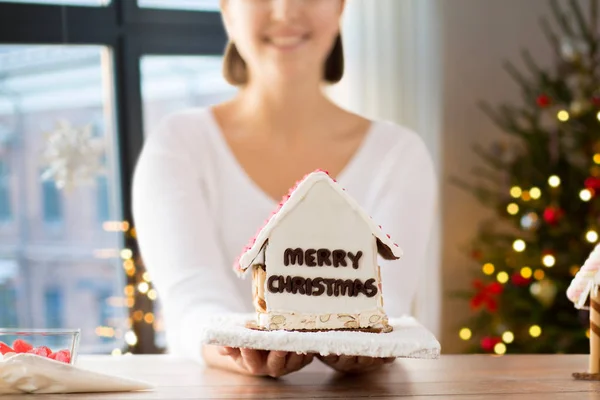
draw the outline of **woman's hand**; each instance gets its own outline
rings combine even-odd
[[[379,369],[385,365],[393,363],[395,359],[394,357],[388,358],[378,358],[358,356],[330,355],[326,356],[317,356],[321,361],[335,370],[344,373],[350,373],[354,374],[370,372]]]
[[[275,351],[257,350],[241,348],[219,347],[217,352],[222,356],[228,357],[234,362],[237,367],[239,372],[257,376],[268,376],[277,378],[299,370],[312,362],[314,356],[311,353],[306,355],[282,351]]]

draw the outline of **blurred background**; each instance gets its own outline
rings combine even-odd
[[[440,186],[439,213],[429,251],[422,282],[414,308],[415,316],[440,339],[443,352],[531,353],[585,353],[589,334],[586,311],[577,311],[564,295],[568,285],[598,240],[600,173],[600,78],[598,68],[598,14],[595,0],[349,0],[342,28],[347,68],[342,82],[326,90],[340,105],[371,118],[387,119],[410,127],[423,137],[436,163]],[[81,353],[159,353],[165,346],[160,301],[137,250],[135,228],[131,222],[131,177],[145,137],[166,114],[190,106],[207,106],[231,97],[236,91],[221,76],[222,54],[226,40],[216,0],[0,0],[0,327],[81,327]]]

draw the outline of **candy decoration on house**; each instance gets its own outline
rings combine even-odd
[[[589,380],[600,380],[600,293],[599,289],[600,283],[600,245],[597,245],[576,275],[567,290],[567,296],[574,304],[577,309],[590,309],[590,346],[589,365],[588,372],[582,373],[574,373],[573,375],[576,379]]]
[[[234,267],[239,276],[243,277],[252,269],[254,307],[256,311],[256,319],[249,327],[265,330],[299,330],[303,331],[347,329],[381,333],[392,331],[383,307],[383,302],[380,268],[377,262],[378,253],[383,259],[392,260],[402,257],[402,251],[365,212],[352,197],[324,171],[318,170],[307,175],[293,187],[242,253]]]
[[[54,131],[45,134],[45,146],[42,156],[42,163],[46,168],[41,176],[42,180],[53,180],[57,188],[69,190],[80,185],[94,184],[97,176],[104,172],[103,166],[104,144],[102,138],[94,138],[91,125],[78,127],[72,126],[69,121],[63,119],[58,121]]]

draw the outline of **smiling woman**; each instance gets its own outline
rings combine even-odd
[[[208,318],[221,314],[253,311],[251,282],[238,280],[231,268],[240,251],[277,205],[279,200],[298,179],[317,169],[327,170],[367,212],[407,249],[403,269],[381,258],[383,289],[386,294],[386,310],[391,317],[409,314],[419,277],[419,267],[423,264],[433,218],[436,190],[433,164],[423,142],[414,132],[390,122],[370,120],[341,108],[323,93],[323,86],[340,80],[343,74],[343,56],[340,24],[345,0],[221,0],[222,15],[229,41],[223,66],[225,77],[239,89],[232,99],[207,108],[189,108],[171,113],[149,135],[136,168],[133,190],[133,208],[140,248],[164,307],[169,350],[174,353],[245,374],[280,376],[298,370],[313,360],[313,356],[202,346],[199,338]],[[385,360],[366,360],[341,357],[321,360],[333,368],[344,371],[368,370],[365,365],[381,367]],[[364,281],[358,284],[340,283],[337,291],[371,292]],[[358,248],[343,249],[347,268],[359,257]],[[319,263],[316,247],[302,254],[304,261]],[[320,260],[324,265],[335,262],[322,251]],[[327,290],[328,281],[323,280],[315,290]],[[335,267],[320,267],[323,274]],[[338,250],[336,261],[341,264],[341,254]],[[304,276],[296,280],[296,291]]]

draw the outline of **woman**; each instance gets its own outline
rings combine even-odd
[[[169,348],[172,353],[199,358],[209,365],[248,374],[278,376],[300,369],[312,361],[313,355],[201,346],[197,337],[209,316],[237,312],[253,312],[250,281],[238,279],[231,269],[234,260],[249,239],[292,185],[305,174],[319,168],[327,170],[404,248],[406,256],[400,261],[382,268],[387,314],[393,316],[409,313],[424,257],[433,215],[436,187],[432,163],[423,143],[414,133],[388,122],[371,121],[341,109],[322,94],[322,84],[339,82],[343,73],[343,57],[339,27],[344,0],[221,0],[222,14],[230,41],[224,63],[225,77],[240,88],[235,99],[207,109],[186,110],[169,116],[147,141],[138,163],[134,184],[134,215],[141,251],[158,291],[165,315]],[[357,372],[376,369],[390,360],[361,357],[330,356],[319,359],[338,371]]]

